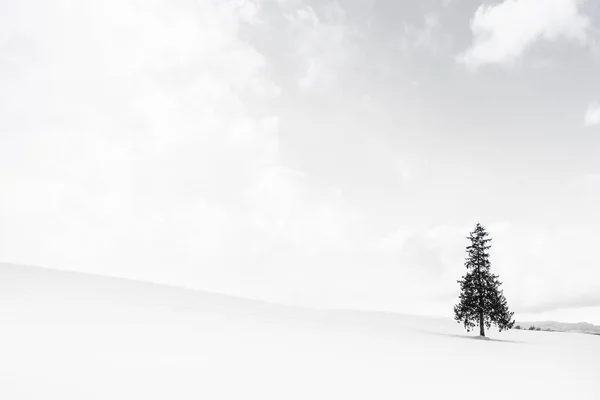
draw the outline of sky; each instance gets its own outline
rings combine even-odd
[[[426,0],[422,1],[368,0],[156,0],[58,1],[0,1],[0,261],[126,277],[293,304],[318,307],[370,309],[451,316],[458,294],[468,235],[478,221],[490,231],[492,270],[500,276],[507,299],[518,320],[554,319],[600,323],[600,266],[596,249],[600,234],[600,4],[590,0]]]

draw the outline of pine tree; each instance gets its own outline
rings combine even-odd
[[[484,326],[490,329],[492,324],[496,325],[500,331],[511,329],[515,322],[512,318],[514,313],[509,311],[507,303],[502,290],[500,289],[501,283],[498,276],[490,272],[489,249],[491,248],[489,235],[485,228],[478,223],[469,237],[471,244],[466,248],[467,254],[465,265],[467,272],[459,282],[461,290],[458,303],[454,308],[455,320],[464,325],[468,332],[478,324],[480,329],[480,336],[485,336]]]

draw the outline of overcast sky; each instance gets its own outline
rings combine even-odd
[[[295,304],[452,315],[465,255],[466,237],[477,221],[487,226],[493,238],[492,267],[504,283],[505,294],[518,319],[549,318],[600,323],[600,19],[600,4],[590,0],[428,0],[424,1],[368,0],[246,0],[62,1],[23,0],[0,2],[0,261],[136,278]]]

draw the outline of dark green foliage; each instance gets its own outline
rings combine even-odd
[[[537,329],[536,328],[535,326],[531,326],[527,329],[532,331]]]
[[[479,324],[480,329],[480,335],[485,336],[484,327],[490,328],[492,324],[496,325],[500,331],[511,329],[515,322],[512,318],[514,313],[509,311],[507,302],[500,287],[501,283],[498,276],[490,272],[489,252],[491,239],[483,226],[478,223],[469,237],[471,243],[467,248],[467,254],[465,265],[467,272],[458,282],[461,288],[459,302],[454,308],[455,320],[463,325],[469,331]]]
[[[514,329],[519,330],[521,329],[521,326],[520,325],[516,325],[514,328]]]

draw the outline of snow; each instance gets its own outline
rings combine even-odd
[[[178,288],[104,277],[0,264],[0,399],[7,399],[308,399],[462,399],[469,397],[484,399],[559,398],[600,399],[600,337],[582,334],[525,331],[489,332],[489,340],[477,340],[475,332],[467,333],[455,322],[447,319],[360,311],[303,309]]]

